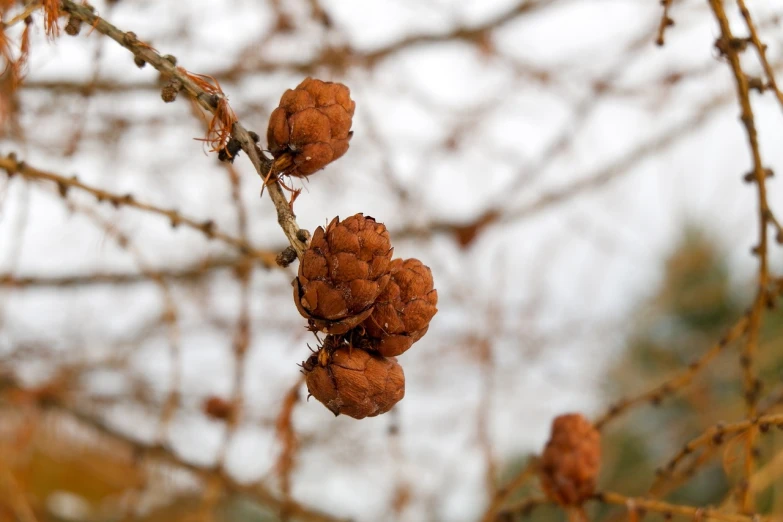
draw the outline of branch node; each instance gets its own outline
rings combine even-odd
[[[763,93],[766,87],[766,83],[760,77],[752,76],[746,76],[748,84],[748,88],[751,90],[755,90],[760,93]]]
[[[218,153],[218,157],[219,161],[227,162],[232,163],[238,154],[241,150],[241,143],[232,135],[229,139],[224,148],[220,149]]]
[[[71,15],[68,20],[67,24],[64,29],[66,33],[71,36],[77,36],[81,30],[82,20],[72,15]]]
[[[201,228],[204,233],[211,239],[214,235],[215,224],[213,220],[207,220],[202,224]]]
[[[297,255],[296,251],[292,246],[288,246],[280,253],[276,257],[276,263],[283,268],[288,267],[291,263],[297,259]]]
[[[161,97],[164,102],[170,103],[175,101],[179,93],[183,88],[182,82],[176,78],[171,78],[162,88],[161,93]]]
[[[123,43],[126,45],[132,45],[138,42],[138,40],[137,35],[133,32],[129,31],[123,34]]]

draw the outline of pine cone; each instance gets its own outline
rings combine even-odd
[[[344,334],[365,320],[372,312],[374,303],[389,281],[389,267],[393,251],[386,227],[372,218],[357,214],[340,222],[335,217],[325,230],[321,227],[317,228],[299,266],[298,276],[294,281],[294,300],[301,315],[309,320],[311,328],[333,334]]]
[[[279,105],[271,114],[267,134],[269,150],[275,158],[287,153],[291,154],[293,166],[286,172],[290,175],[303,177],[312,174],[343,155],[347,151],[352,134],[350,130],[356,103],[350,99],[350,90],[343,84],[323,81],[308,77],[293,90],[287,90],[283,95]]]
[[[551,500],[563,506],[578,506],[591,497],[595,491],[597,477],[599,470],[601,455],[600,433],[586,418],[579,414],[566,414],[555,418],[552,424],[552,433],[543,453],[539,469],[542,488]]]
[[[394,358],[385,358],[376,354],[372,354],[359,348],[349,348],[346,344],[334,349],[329,347],[329,336],[324,347],[302,364],[309,393],[336,415],[343,414],[358,419],[375,416],[387,412],[403,398],[405,390],[404,372]]]
[[[430,321],[437,311],[436,307],[438,298],[437,291],[433,287],[433,280],[430,268],[417,259],[394,259],[389,267],[391,279],[376,301],[372,314],[365,320],[363,324],[372,349],[387,357],[401,355],[427,332]]]

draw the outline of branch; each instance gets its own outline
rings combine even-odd
[[[522,470],[505,486],[497,490],[482,518],[482,522],[491,522],[496,519],[496,514],[499,513],[503,505],[513,493],[523,486],[528,480],[534,477],[538,467],[539,461],[538,457],[532,457]],[[522,510],[518,507],[510,509],[516,511]]]
[[[219,270],[226,269],[235,269],[241,266],[248,258],[240,257],[227,257],[223,258],[207,259],[184,268],[148,270],[144,273],[122,273],[98,272],[82,274],[55,276],[18,276],[8,273],[0,274],[0,286],[15,288],[73,288],[92,285],[129,285],[149,282],[161,279],[179,281],[187,283],[196,282]]]
[[[649,402],[656,404],[666,397],[686,387],[698,373],[702,369],[720,353],[729,344],[743,335],[748,327],[748,316],[743,316],[729,330],[722,338],[698,359],[689,365],[685,371],[676,375],[659,385],[634,397],[624,399],[609,407],[608,411],[596,419],[594,423],[597,429],[601,429],[609,422],[634,407]],[[537,458],[533,457],[528,465],[524,468],[503,488],[499,490],[491,501],[483,519],[486,522],[493,520],[495,515],[512,493],[520,488],[534,474]]]
[[[783,108],[783,94],[777,84],[774,71],[769,62],[766,55],[767,46],[761,42],[756,26],[751,17],[750,13],[745,4],[745,0],[736,0],[744,19],[750,35],[750,39],[753,44],[766,75],[770,86],[773,90],[782,108]]]
[[[739,54],[744,47],[734,38],[723,5],[723,0],[709,0],[709,4],[719,26],[721,35],[715,44],[719,51],[727,58],[735,79],[738,100],[741,107],[741,120],[746,132],[753,162],[753,172],[746,178],[756,183],[759,206],[759,239],[754,251],[759,260],[757,293],[750,312],[747,342],[741,355],[740,364],[742,369],[747,415],[749,419],[756,416],[761,382],[754,366],[754,360],[758,347],[761,325],[764,311],[769,301],[768,286],[769,278],[768,255],[768,229],[772,212],[768,206],[766,184],[767,171],[763,166],[750,96],[749,79],[742,69]],[[754,457],[755,430],[750,429],[745,446],[744,474],[745,480],[740,489],[742,510],[747,513],[752,512],[754,500],[748,483],[753,475]],[[741,9],[749,27],[753,27],[749,12],[745,9]],[[756,35],[754,44],[759,41]],[[759,52],[764,53],[760,46]]]
[[[743,434],[747,435],[758,430],[764,433],[774,426],[783,426],[783,414],[770,414],[726,425],[719,424],[710,428],[684,445],[667,463],[663,469],[664,473],[670,474],[674,472],[678,464],[695,451],[701,447],[720,446],[730,438]]]
[[[700,371],[719,354],[723,351],[726,346],[743,335],[748,327],[748,317],[744,316],[734,324],[725,335],[698,359],[690,364],[685,371],[676,375],[657,386],[634,397],[623,399],[609,407],[608,411],[599,417],[595,422],[596,428],[601,429],[610,421],[617,418],[623,413],[633,407],[645,403],[659,404],[665,397],[673,394],[687,386]]]
[[[208,92],[184,69],[175,65],[176,60],[169,56],[163,57],[154,49],[139,40],[135,34],[122,31],[102,18],[94,14],[94,9],[90,6],[77,4],[70,0],[63,0],[63,10],[112,39],[130,51],[137,60],[148,63],[167,77],[175,79],[182,85],[183,90],[193,98],[197,104],[214,115],[217,111],[221,100],[221,95]],[[298,237],[305,237],[300,229],[278,182],[269,182],[268,191],[277,211],[278,222],[298,257],[302,256],[306,248],[305,241]],[[234,121],[231,130],[231,135],[237,140],[255,168],[262,180],[266,179],[272,167],[272,162],[263,156],[252,137],[239,121]]]
[[[659,135],[639,145],[610,164],[583,176],[573,176],[577,179],[565,187],[546,192],[530,203],[522,205],[515,209],[494,210],[483,215],[475,223],[461,223],[437,220],[405,227],[390,232],[395,239],[428,237],[434,233],[453,234],[459,238],[467,229],[478,224],[483,227],[512,223],[529,218],[551,208],[565,203],[580,195],[600,188],[629,172],[632,168],[651,156],[664,150],[677,143],[696,129],[708,122],[710,117],[715,115],[715,110],[728,102],[729,98],[724,94],[719,94],[698,107],[691,117],[664,131]]]
[[[232,236],[218,229],[214,222],[210,220],[202,222],[184,216],[175,210],[160,208],[151,204],[138,201],[130,194],[120,195],[85,184],[76,177],[67,177],[35,168],[24,162],[19,162],[14,154],[4,157],[0,157],[0,166],[10,177],[17,174],[27,179],[49,181],[56,184],[60,193],[64,197],[70,189],[76,189],[91,194],[99,201],[107,201],[116,207],[124,206],[167,217],[171,222],[172,228],[181,224],[203,233],[209,238],[216,238],[239,249],[243,254],[258,260],[268,269],[277,266],[274,253],[258,250],[249,245],[246,241]]]
[[[695,520],[714,520],[726,522],[770,522],[780,519],[776,518],[726,513],[713,509],[680,505],[649,499],[627,497],[618,493],[610,492],[596,494],[596,501],[605,504],[621,505],[635,509],[640,509],[650,512],[659,513],[668,516],[680,515]]]
[[[665,42],[664,37],[666,28],[673,25],[674,23],[673,19],[669,15],[669,13],[673,0],[661,0],[663,7],[663,12],[660,21],[656,41],[656,45],[663,46]]]

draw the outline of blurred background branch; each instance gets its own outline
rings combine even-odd
[[[63,1],[61,36],[47,43],[48,14],[61,3],[1,1],[0,53],[6,65],[0,83],[0,383],[0,520],[248,520],[565,520],[566,512],[541,496],[534,474],[553,415],[580,410],[600,427],[604,446],[598,495],[585,505],[589,520],[757,520],[779,520],[783,504],[780,433],[768,421],[783,414],[779,255],[775,171],[782,160],[781,92],[775,76],[783,65],[783,41],[778,36],[783,9],[773,2],[679,0],[671,2],[387,0],[369,3],[351,0],[95,1],[95,9]],[[275,257],[290,243],[301,251],[299,232],[360,211],[387,225],[398,256],[415,255],[433,269],[441,309],[425,338],[406,354],[406,398],[388,414],[358,422],[333,415],[308,398],[297,366],[317,343],[290,301],[293,268],[279,269]],[[258,197],[270,162],[245,128],[262,134],[282,93],[310,75],[347,84],[357,105],[350,151],[339,161],[291,188],[303,191],[290,214],[287,197],[273,183],[274,206]],[[221,163],[202,139],[213,130],[214,94],[224,116],[252,162]],[[173,76],[190,90],[169,104],[159,98]]]

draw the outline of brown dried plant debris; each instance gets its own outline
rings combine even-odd
[[[539,471],[542,488],[550,500],[562,506],[579,506],[594,494],[601,460],[601,447],[600,434],[590,421],[580,414],[563,414],[555,418],[552,424],[551,435],[540,460]]]
[[[0,75],[0,124],[6,121],[7,117],[12,113],[15,103],[13,99],[17,89],[24,79],[26,65],[29,57],[30,45],[30,29],[33,21],[31,15],[23,16],[24,13],[15,17],[25,23],[18,45],[18,52],[14,50],[17,46],[9,37],[5,30],[8,25],[0,22],[0,54],[5,64]],[[6,10],[13,6],[13,2],[0,4],[0,16],[4,15]]]
[[[364,321],[372,313],[375,302],[390,280],[389,268],[393,252],[386,226],[360,213],[340,221],[338,217],[334,218],[325,229],[318,227],[300,262],[298,276],[294,281],[294,301],[301,315],[309,320],[311,330],[343,335]]]
[[[348,148],[352,134],[350,130],[356,103],[351,99],[349,88],[340,83],[326,82],[308,77],[293,90],[289,89],[283,95],[278,106],[271,115],[267,133],[269,150],[276,159],[285,155],[291,156],[291,164],[284,173],[293,176],[302,177],[309,176],[345,154]]]
[[[214,108],[212,117],[208,124],[206,137],[200,140],[210,145],[210,152],[220,152],[225,150],[230,140],[233,127],[238,121],[237,117],[230,105],[226,96],[217,80],[211,76],[192,73],[181,67],[177,67],[178,71],[193,82],[200,88],[209,95],[207,102]],[[161,96],[167,101],[165,92]]]
[[[60,29],[59,24],[59,18],[61,15],[61,0],[43,0],[42,5],[44,13],[44,26],[47,36],[52,39],[56,38],[59,34]]]
[[[230,419],[234,416],[235,410],[234,405],[229,401],[221,397],[213,395],[204,400],[202,404],[202,410],[204,414],[216,420],[226,421]]]
[[[431,320],[437,311],[438,294],[435,289],[430,268],[417,259],[412,258],[407,260],[397,259],[393,260],[390,266],[390,281],[376,301],[373,312],[362,324],[372,349],[387,357],[400,355],[407,350],[427,332]]]
[[[309,394],[325,405],[336,416],[342,414],[358,419],[376,416],[387,412],[404,397],[405,383],[403,370],[394,358],[388,358],[357,348],[352,348],[337,338],[328,336],[320,350],[312,355],[302,365]]]

